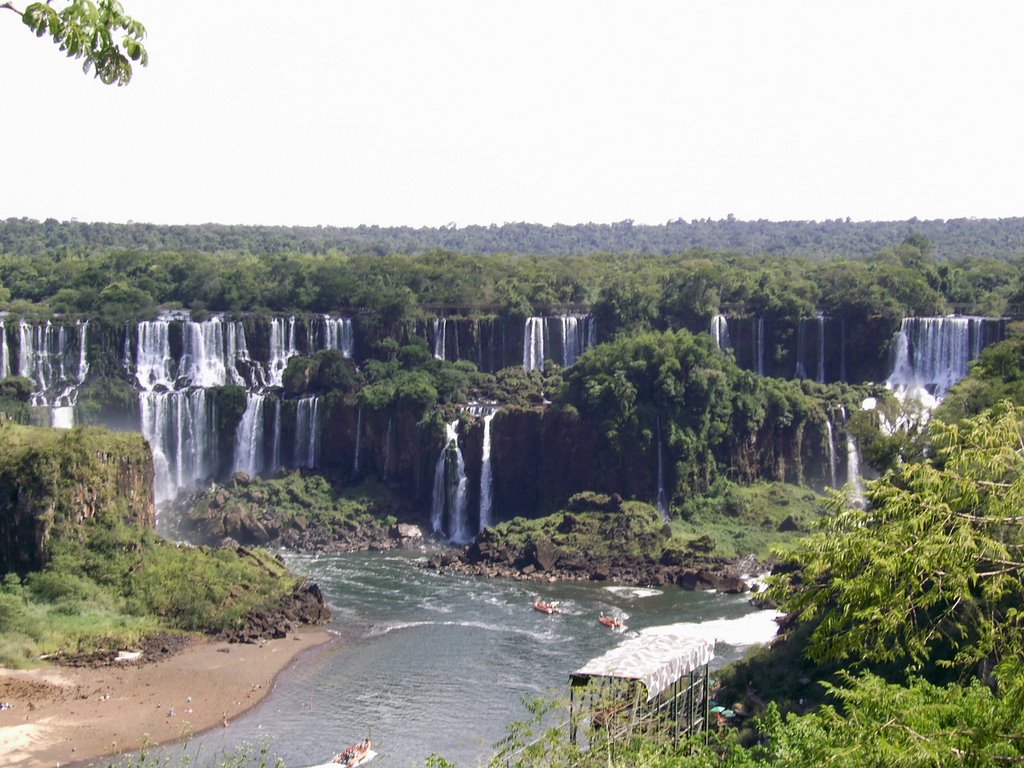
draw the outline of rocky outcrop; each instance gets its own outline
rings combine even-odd
[[[330,499],[324,499],[324,507],[296,493],[287,496],[287,507],[282,501],[283,491],[264,481],[254,480],[243,473],[236,473],[228,485],[201,490],[180,499],[168,516],[173,523],[165,530],[171,537],[211,546],[259,546],[271,548],[283,547],[294,551],[328,553],[372,550],[413,549],[423,544],[423,531],[418,525],[407,523],[395,524],[388,521],[387,510],[379,510],[379,514],[348,517],[329,504]],[[313,476],[305,475],[303,479],[315,484]]]
[[[318,585],[304,580],[295,586],[291,593],[283,597],[276,608],[258,610],[251,613],[239,622],[236,626],[222,632],[221,637],[229,642],[242,643],[254,643],[264,639],[285,637],[303,625],[316,625],[325,624],[331,620],[331,612]]]
[[[61,430],[40,429],[6,424],[0,428],[0,570],[24,573],[42,568],[46,563],[52,540],[61,537],[83,538],[83,527],[102,520],[150,529],[155,526],[155,508],[153,496],[153,460],[148,446],[140,434],[118,433],[96,427]]]
[[[475,544],[462,550],[452,549],[434,552],[423,562],[424,567],[448,573],[463,573],[490,578],[502,578],[532,581],[607,581],[625,585],[662,586],[674,585],[689,591],[714,591],[726,593],[745,593],[751,588],[742,577],[751,563],[720,559],[703,559],[695,555],[682,562],[669,565],[649,559],[624,557],[606,558],[589,558],[575,553],[559,553],[555,547],[531,545],[520,551],[505,547],[490,549]]]

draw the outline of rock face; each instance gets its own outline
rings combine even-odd
[[[221,637],[231,642],[252,643],[268,638],[282,638],[302,624],[311,625],[324,624],[330,621],[331,613],[317,584],[302,580],[291,593],[283,598],[276,609],[255,611],[244,618],[239,625],[221,633]]]
[[[50,542],[57,537],[80,535],[81,526],[102,518],[151,529],[155,526],[155,508],[153,496],[153,461],[148,447],[140,434],[117,433],[96,427],[61,430],[41,429],[0,424],[0,570],[24,573],[42,568],[47,561]]]

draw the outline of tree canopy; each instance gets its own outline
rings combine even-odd
[[[859,663],[902,662],[913,668],[952,668],[970,674],[977,664],[990,665],[1024,653],[1024,626],[1020,609],[1024,594],[1024,408],[1005,403],[957,425],[931,423],[932,455],[925,462],[907,463],[868,486],[866,509],[849,508],[837,497],[819,532],[800,542],[793,557],[800,566],[799,579],[789,577],[773,588],[784,597],[783,608],[818,624],[811,636],[810,654],[817,659]]]

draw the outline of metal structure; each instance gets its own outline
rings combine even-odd
[[[570,674],[570,709],[569,732],[570,742],[577,744],[581,734],[589,747],[600,741],[618,741],[638,737],[658,741],[671,741],[674,745],[699,733],[707,733],[709,718],[709,664],[714,655],[714,645],[706,639],[666,631],[645,634],[622,644]]]

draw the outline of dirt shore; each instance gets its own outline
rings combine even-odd
[[[85,668],[52,667],[29,670],[0,670],[0,764],[11,768],[68,765],[137,749],[144,741],[153,744],[172,742],[214,727],[230,727],[230,720],[254,706],[269,693],[278,674],[292,663],[301,652],[329,641],[335,636],[319,628],[256,644],[235,644],[199,639],[177,654],[151,663],[130,662],[114,666]]]

